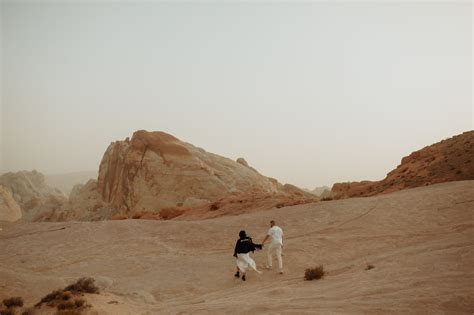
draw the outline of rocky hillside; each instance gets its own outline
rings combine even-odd
[[[401,164],[395,169],[388,173],[385,179],[378,181],[366,181],[334,184],[331,191],[332,198],[336,199],[360,196],[369,196],[422,186],[451,181],[470,180],[474,179],[474,131],[469,131],[426,147],[412,153],[401,160]]]
[[[306,190],[309,192],[317,196],[321,196],[323,194],[327,194],[325,193],[330,192],[331,188],[327,186],[318,186],[320,187],[316,187],[312,190]]]
[[[109,204],[120,213],[127,216],[138,216],[142,213],[159,213],[162,209],[180,208],[179,212],[187,212],[197,208],[211,210],[223,207],[226,199],[252,199],[253,196],[275,198],[287,198],[286,202],[294,202],[305,199],[316,200],[313,196],[292,185],[282,185],[277,180],[263,176],[253,168],[241,157],[236,161],[211,153],[187,143],[181,141],[171,135],[161,132],[136,131],[131,138],[111,143],[105,153],[100,165],[98,181],[98,189],[103,201]]]

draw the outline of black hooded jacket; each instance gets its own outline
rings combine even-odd
[[[262,249],[262,245],[258,244],[254,244],[251,238],[247,236],[246,236],[239,238],[236,243],[234,252],[234,256],[237,257],[237,254],[241,253],[245,254],[246,253],[253,252],[257,249]]]

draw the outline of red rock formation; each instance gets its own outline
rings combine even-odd
[[[284,196],[291,199],[302,199],[307,194],[295,186],[287,185],[283,186],[275,180],[263,176],[241,159],[237,162],[205,151],[165,133],[158,132],[136,131],[130,139],[113,142],[106,151],[100,165],[98,181],[98,190],[105,203],[109,203],[118,212],[132,217],[140,213],[160,213],[163,209],[181,207],[198,209],[207,208],[212,203],[236,194],[247,194],[254,193],[259,195],[276,196]],[[173,217],[175,213],[161,217]]]
[[[337,183],[333,185],[331,192],[332,198],[336,199],[360,196],[369,196],[397,191],[404,189],[451,181],[468,180],[474,179],[474,131],[469,131],[464,133],[442,141],[414,152],[403,158],[397,168],[388,173],[385,179],[373,182],[368,181],[345,183]]]

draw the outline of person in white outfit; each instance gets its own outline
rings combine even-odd
[[[279,270],[280,274],[283,274],[282,250],[283,244],[283,230],[278,226],[276,224],[274,220],[270,220],[270,226],[271,226],[262,242],[262,246],[266,242],[268,238],[271,238],[271,242],[268,247],[267,254],[267,269],[272,269],[272,258],[273,252],[275,252],[278,263]]]

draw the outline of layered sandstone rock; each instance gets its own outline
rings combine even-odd
[[[422,186],[451,181],[470,180],[474,179],[474,131],[469,131],[464,133],[442,141],[412,153],[401,160],[401,164],[395,169],[387,174],[386,178],[380,181],[368,181],[334,184],[331,191],[332,198],[345,198],[359,196],[369,196]]]
[[[20,219],[22,215],[21,208],[14,199],[12,194],[10,190],[6,187],[0,185],[0,221],[8,221],[12,222]]]
[[[180,207],[191,208],[208,208],[214,202],[233,195],[260,195],[273,196],[282,195],[292,198],[302,198],[306,193],[294,186],[283,186],[275,180],[265,177],[249,166],[244,159],[239,158],[237,162],[205,151],[163,132],[138,131],[133,134],[132,138],[111,143],[105,153],[100,165],[98,181],[98,190],[104,202],[108,203],[120,213],[132,216],[141,213],[157,213],[166,208]]]

